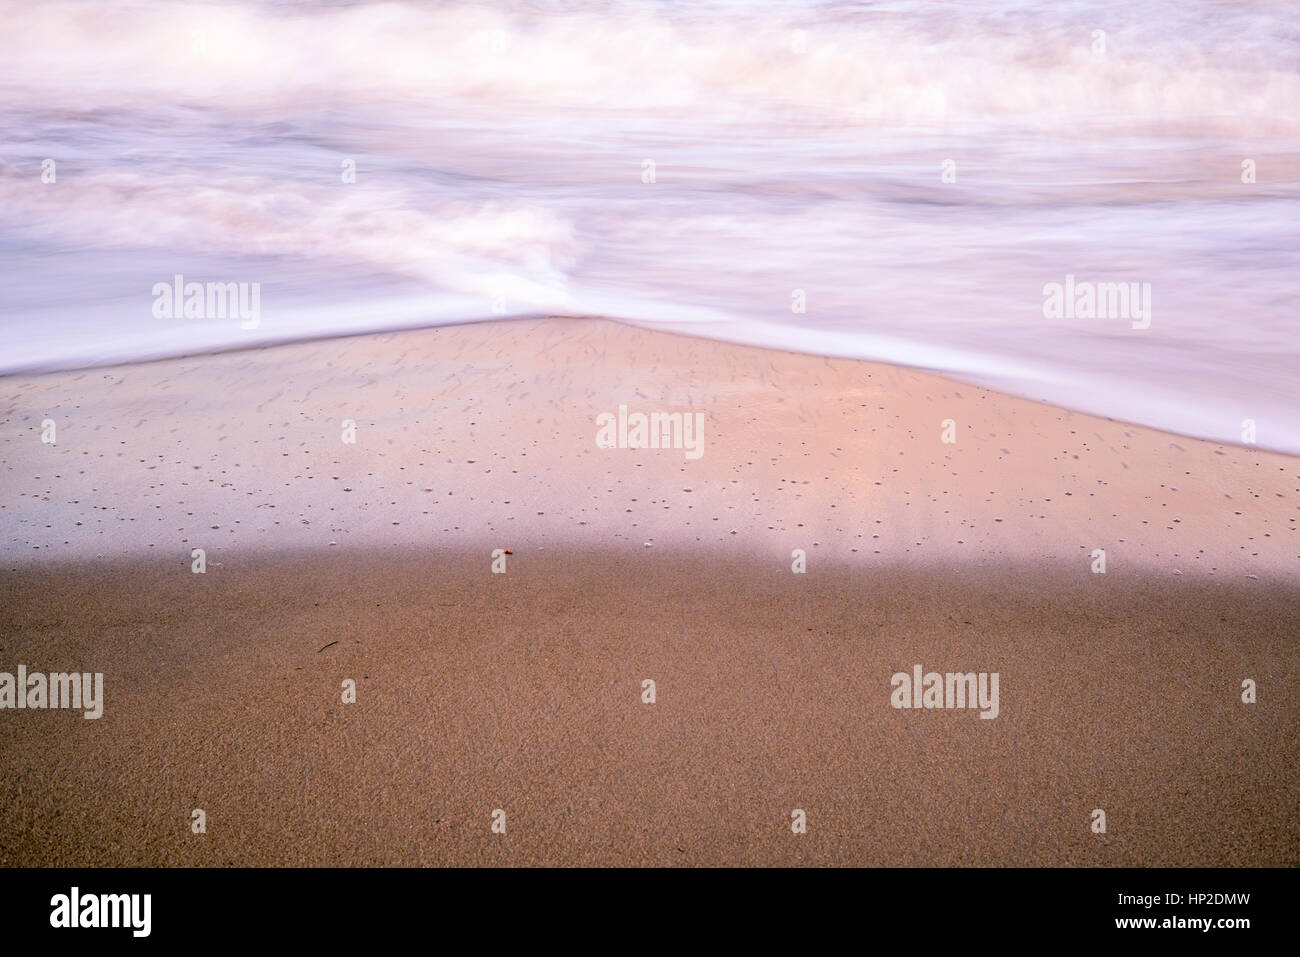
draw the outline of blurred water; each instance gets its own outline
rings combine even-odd
[[[333,334],[530,314],[602,315],[726,340],[925,366],[1000,389],[1192,435],[1239,442],[1244,418],[1257,422],[1259,445],[1300,453],[1296,294],[1300,263],[1300,33],[1293,3],[1156,2],[790,3],[693,2],[421,4],[97,3],[0,4],[0,320],[4,329],[0,371],[84,365]],[[1151,328],[1135,330],[1126,318],[1044,318],[1043,287],[1072,274],[1082,281],[1151,283]],[[155,318],[153,285],[186,280],[261,283],[261,321]],[[44,158],[56,160],[56,182],[41,182]],[[1256,162],[1257,183],[1241,182],[1245,158]],[[955,182],[941,181],[944,161],[955,162]],[[340,172],[354,160],[355,184]]]

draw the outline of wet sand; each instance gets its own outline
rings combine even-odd
[[[1300,602],[1294,589],[1213,582],[1156,583],[1128,574],[1088,577],[1022,566],[928,574],[898,567],[801,575],[732,558],[696,559],[607,552],[524,558],[495,576],[482,558],[440,554],[251,558],[189,581],[160,563],[39,569],[6,578],[1,655],[39,669],[69,662],[105,673],[105,716],[94,721],[66,712],[6,712],[0,722],[0,860],[11,864],[689,864],[1184,865],[1297,864],[1295,634]],[[1000,672],[999,717],[983,721],[974,710],[893,710],[889,676],[913,667]],[[1237,697],[1243,676],[1258,680],[1259,703],[1246,707]],[[189,833],[194,808],[207,812],[207,835]],[[1107,834],[1089,831],[1094,808],[1107,811]],[[807,834],[789,830],[794,808],[807,811]],[[492,811],[506,811],[506,834],[491,833]],[[357,702],[342,703],[343,679],[356,680]],[[656,681],[656,703],[641,702],[644,679]]]
[[[0,710],[0,863],[5,864],[939,864],[1294,865],[1300,862],[1297,780],[1297,461],[1287,456],[1181,438],[981,390],[915,370],[752,349],[593,321],[555,320],[457,327],[1,381],[0,671],[103,671],[104,717],[91,721],[66,711]],[[923,669],[1000,674],[1000,713],[891,708],[891,675]],[[595,417],[618,409],[704,412],[705,451],[597,449]],[[494,548],[511,548],[505,574],[492,573]],[[58,422],[57,445],[40,443],[45,418]],[[193,809],[207,812],[207,834],[190,833]],[[1258,703],[1241,702],[1242,679],[1258,683]],[[792,810],[806,811],[807,834],[791,833]],[[357,422],[357,443],[340,441],[344,418]],[[205,574],[191,572],[193,547],[206,550]],[[807,552],[807,573],[792,573],[793,549]],[[1107,811],[1106,834],[1089,829],[1096,808]],[[356,681],[357,702],[342,703],[343,680]],[[656,681],[656,703],[642,703],[643,680]],[[506,833],[491,833],[495,809],[505,810]]]

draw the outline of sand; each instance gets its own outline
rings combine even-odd
[[[0,381],[0,670],[103,671],[106,703],[98,721],[65,711],[0,710],[0,863],[7,865],[451,864],[1294,865],[1300,861],[1297,779],[1297,460],[1255,448],[1217,445],[1078,414],[899,367],[760,350],[587,319],[477,324]],[[890,677],[920,664],[926,670],[999,673],[1000,711],[892,709]],[[704,451],[597,448],[597,415],[628,410],[704,413]],[[496,548],[511,550],[504,575],[491,572]],[[56,421],[57,444],[40,442],[43,420]],[[205,549],[206,573],[193,574],[191,548]],[[1245,678],[1258,684],[1257,703],[1241,702]],[[1093,809],[1106,810],[1106,834],[1092,832]],[[807,833],[791,832],[793,810],[806,812]],[[806,552],[806,574],[791,572],[794,549]],[[344,679],[356,681],[356,703],[341,701]],[[207,833],[190,830],[196,808],[206,812]],[[343,419],[356,422],[356,443],[342,442]],[[505,834],[492,833],[493,810],[505,811]],[[656,703],[642,702],[644,680],[655,680]]]

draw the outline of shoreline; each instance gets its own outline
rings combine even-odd
[[[464,548],[510,539],[543,547],[737,547],[756,555],[789,555],[795,547],[849,561],[1086,560],[1094,549],[1162,573],[1293,575],[1300,567],[1295,496],[1300,484],[1300,457],[1192,440],[964,385],[934,374],[862,361],[818,358],[651,331],[605,320],[522,320],[470,324],[68,374],[8,378],[0,457],[9,490],[1,504],[0,568],[52,560],[263,548],[272,551],[379,546]],[[705,444],[697,461],[675,450],[598,448],[599,418],[625,405],[636,412],[702,415]],[[55,445],[40,441],[46,421],[58,427]]]
[[[389,328],[304,335],[243,345],[229,345],[183,353],[147,356],[88,365],[21,367],[0,371],[0,384],[7,380],[31,380],[125,370],[162,363],[202,361],[207,358],[259,353],[304,346],[418,334],[470,326],[548,322],[573,323],[613,323],[641,331],[799,358],[823,359],[897,369],[934,377],[952,386],[974,389],[1018,401],[1028,402],[1122,426],[1229,449],[1263,453],[1290,458],[1300,458],[1300,453],[1265,445],[1222,440],[1091,411],[995,385],[983,385],[971,378],[937,367],[837,352],[802,351],[785,345],[758,344],[737,338],[696,332],[693,327],[712,323],[674,323],[655,320],[615,319],[597,315],[559,315],[547,313],[528,313],[505,317],[497,316],[452,320],[426,325],[397,325]]]

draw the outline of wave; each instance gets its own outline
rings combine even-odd
[[[1087,411],[1225,441],[1241,441],[1243,420],[1257,423],[1259,444],[1300,453],[1294,297],[1300,252],[1300,34],[1283,3],[1072,2],[1041,7],[1013,2],[626,3],[599,9],[580,3],[98,3],[57,0],[2,6],[0,102],[0,320],[7,336],[0,372],[116,362],[314,337],[521,315],[598,315],[757,345],[901,362]],[[258,283],[264,316],[254,330],[214,317],[159,319],[150,290],[179,274],[198,282]],[[1097,284],[1134,283],[1152,289],[1153,320],[1138,330],[1123,316],[1047,316],[1043,290],[1070,277]]]

